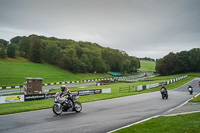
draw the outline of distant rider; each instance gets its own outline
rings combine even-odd
[[[192,90],[193,88],[190,84],[188,87],[188,91],[190,87]]]
[[[70,95],[71,94],[71,90],[70,92],[69,89],[64,85],[62,85],[61,88],[61,92],[60,97],[62,97],[68,94]]]
[[[160,90],[162,94],[165,90],[167,93],[167,90],[163,84]]]

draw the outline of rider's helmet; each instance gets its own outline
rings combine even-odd
[[[61,88],[62,93],[63,92],[67,89],[65,85],[62,85]]]

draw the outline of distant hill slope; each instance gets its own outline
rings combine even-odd
[[[141,70],[150,71],[155,71],[155,62],[151,61],[146,61],[142,60],[140,61],[141,69],[140,67]]]
[[[0,86],[22,85],[23,85],[25,81],[25,77],[35,77],[44,78],[43,83],[65,82],[68,81],[76,81],[88,79],[104,78],[113,76],[106,74],[96,74],[90,73],[80,74],[75,74],[65,70],[59,68],[52,65],[46,64],[35,63],[29,62],[24,60],[20,62],[16,60],[10,60],[4,61],[6,60],[0,60]]]

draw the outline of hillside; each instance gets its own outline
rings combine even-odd
[[[2,60],[0,60],[0,86],[22,85],[23,85],[25,81],[25,77],[39,77],[44,79],[43,82],[44,83],[62,82],[71,81],[77,81],[81,80],[90,79],[102,78],[111,77],[111,75],[106,74],[102,74],[96,73],[98,74],[89,73],[85,73],[79,74],[81,73],[75,74],[70,72],[59,68],[52,65],[46,64],[35,63],[29,62],[26,60],[25,59],[22,61],[11,59],[6,60],[8,61]]]
[[[155,62],[151,61],[146,61],[142,60],[144,61],[140,61],[140,65],[141,65],[140,69],[142,70],[149,71],[155,71]]]
[[[136,71],[139,67],[139,61],[137,57],[130,56],[124,51],[107,47],[103,47],[96,43],[79,41],[76,41],[68,39],[60,39],[53,37],[49,37],[33,35],[27,36],[29,37],[23,36],[18,36],[13,38],[8,42],[3,40],[5,44],[0,45],[0,59],[4,59],[8,57],[12,58],[21,57],[25,58],[32,62],[39,63],[47,63],[56,66],[74,73],[92,73],[96,71],[99,73],[105,73],[109,71],[118,72],[129,72]]]

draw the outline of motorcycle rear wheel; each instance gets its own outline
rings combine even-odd
[[[62,112],[62,107],[57,104],[54,104],[53,108],[52,108],[54,113],[57,115],[60,115]]]
[[[76,101],[74,104],[74,108],[77,113],[80,112],[81,112],[82,108],[82,107],[81,103],[80,103]]]
[[[168,99],[168,94],[166,94],[166,99]]]

